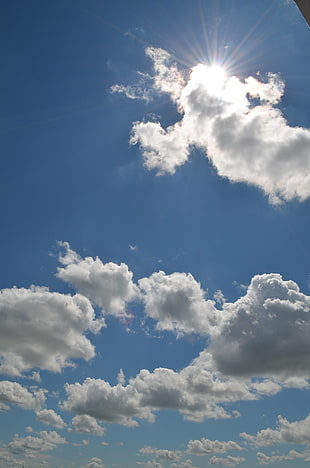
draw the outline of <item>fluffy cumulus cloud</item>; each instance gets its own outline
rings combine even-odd
[[[138,292],[136,285],[132,281],[133,275],[126,264],[122,263],[119,265],[111,262],[104,264],[98,257],[94,259],[90,257],[82,258],[72,250],[67,242],[59,242],[59,244],[65,251],[63,255],[59,257],[60,262],[65,266],[58,269],[57,276],[70,284],[94,303],[100,306],[104,314],[108,314],[116,316],[122,316],[126,315],[126,302],[136,299]]]
[[[286,419],[280,416],[278,418],[278,426],[275,430],[270,428],[264,429],[260,431],[254,436],[246,433],[242,433],[241,436],[246,440],[258,446],[269,446],[278,443],[303,444],[308,445],[310,444],[310,414],[304,419],[299,421],[291,422],[291,423]]]
[[[90,416],[86,415],[76,415],[72,420],[72,422],[74,429],[68,430],[76,432],[92,434],[96,435],[101,436],[104,434],[104,428],[97,423],[96,419]]]
[[[48,425],[50,425],[60,429],[64,428],[66,425],[61,416],[57,414],[54,410],[50,409],[43,409],[36,412],[36,418],[40,421]]]
[[[122,424],[129,426],[134,426],[138,424],[137,419],[144,419],[154,422],[154,412],[161,409],[172,409],[180,412],[186,419],[194,421],[202,421],[206,418],[224,419],[238,416],[237,412],[228,412],[218,404],[239,400],[252,400],[257,398],[257,393],[252,392],[246,382],[231,378],[227,379],[215,372],[210,370],[210,354],[204,352],[188,366],[178,372],[165,368],[158,368],[151,372],[145,369],[141,370],[137,376],[130,379],[126,387],[119,384],[112,386],[104,380],[87,378],[83,383],[66,384],[67,398],[63,405],[64,409],[71,411],[77,414],[86,414],[104,421]]]
[[[169,94],[182,116],[181,120],[164,129],[159,122],[134,122],[130,142],[140,145],[144,161],[147,168],[156,170],[158,174],[174,173],[178,166],[183,165],[189,158],[192,145],[200,148],[212,162],[220,176],[227,178],[233,182],[244,182],[258,187],[266,193],[273,204],[294,199],[304,200],[310,196],[310,129],[290,127],[279,109],[275,105],[279,103],[284,92],[284,83],[280,77],[271,73],[264,77],[259,76],[242,79],[232,76],[218,67],[199,64],[192,69],[188,80],[185,82],[169,54],[161,49],[147,48],[146,53],[153,61],[155,74],[152,83],[153,89]]]
[[[166,276],[162,271],[139,282],[145,302],[146,313],[158,321],[159,327],[183,333],[203,328],[207,320],[209,332],[209,345],[191,364],[178,371],[165,368],[157,368],[153,372],[143,369],[125,385],[122,377],[114,387],[104,380],[88,378],[83,383],[67,384],[66,389],[68,397],[63,407],[79,415],[85,414],[104,421],[133,426],[138,424],[137,419],[154,420],[155,411],[169,408],[180,412],[187,419],[200,422],[206,418],[225,418],[237,416],[223,408],[222,403],[245,400],[253,400],[265,395],[275,395],[285,386],[301,387],[308,386],[310,314],[310,298],[302,293],[294,281],[286,281],[278,274],[264,274],[253,277],[245,295],[233,303],[226,302],[220,310],[214,308],[214,303],[205,308],[203,293],[199,285],[190,275],[174,274]],[[217,450],[220,454],[228,446],[222,443],[205,440],[191,442],[191,451]]]
[[[33,286],[29,289],[21,288],[4,289],[0,291],[0,372],[17,376],[33,368],[39,368],[59,372],[65,367],[71,365],[70,358],[82,358],[88,360],[95,355],[94,347],[84,333],[90,331],[96,334],[102,328],[103,322],[95,319],[94,311],[88,299],[79,294],[73,296],[50,292],[47,288]]]
[[[301,293],[297,284],[291,280],[286,281],[278,274],[264,274],[253,277],[245,295],[234,303],[224,303],[221,321],[217,328],[213,330],[210,351],[218,369],[226,374],[245,375],[276,375],[280,377],[305,376],[309,377],[310,355],[310,344],[309,340],[310,326],[310,297]],[[268,381],[265,385],[268,394],[268,384],[270,394],[271,386],[276,393],[275,385]]]
[[[150,454],[155,455],[155,459],[160,459],[172,462],[177,461],[179,461],[181,457],[181,452],[177,451],[174,451],[166,449],[157,449],[150,446],[146,446],[140,449],[139,448],[139,453],[144,454]]]
[[[22,455],[31,458],[35,456],[41,452],[50,451],[56,448],[60,444],[65,444],[68,442],[56,432],[54,431],[49,432],[45,431],[38,432],[38,436],[33,436],[19,437],[18,434],[14,436],[13,440],[8,444],[8,448],[11,453],[15,455]]]
[[[94,457],[84,466],[80,468],[103,468],[105,467],[104,463],[101,459],[97,457]]]
[[[159,462],[155,460],[151,460],[145,463],[144,464],[144,468],[163,468],[163,465]]]
[[[8,404],[18,405],[22,408],[27,409],[39,409],[45,401],[45,395],[42,389],[33,390],[31,391],[24,387],[18,383],[5,380],[0,382],[0,409],[4,410],[9,408]]]
[[[236,457],[228,455],[227,457],[218,457],[214,456],[209,459],[208,463],[211,464],[218,466],[230,467],[234,467],[246,461],[245,458],[241,457]]]
[[[225,375],[265,378],[251,383],[252,389],[260,394],[271,395],[278,393],[282,388],[274,378],[288,386],[300,388],[308,386],[310,358],[310,343],[308,338],[310,331],[310,297],[300,292],[298,285],[292,280],[285,281],[279,274],[262,274],[253,277],[244,296],[233,303],[224,302],[219,310],[214,301],[206,300],[204,292],[191,274],[175,273],[168,275],[160,271],[140,280],[139,283],[145,307],[145,314],[155,320],[157,329],[173,331],[178,334],[194,332],[209,336],[210,342],[208,350],[212,357],[212,365]]]
[[[168,330],[180,335],[188,333],[195,333],[210,337],[208,350],[212,358],[212,367],[226,375],[264,378],[252,382],[252,390],[260,394],[270,395],[278,393],[281,389],[279,381],[288,386],[303,388],[308,386],[310,358],[310,343],[308,339],[310,328],[310,297],[300,292],[298,285],[293,281],[284,280],[281,275],[273,273],[253,276],[244,296],[232,303],[223,300],[219,303],[205,297],[206,293],[190,273],[176,272],[168,275],[161,270],[139,280],[137,285],[132,281],[133,274],[129,270],[127,265],[103,264],[99,258],[94,259],[89,257],[83,259],[71,249],[68,243],[62,243],[66,253],[60,258],[65,267],[58,269],[58,276],[72,283],[80,291],[102,307],[106,312],[117,316],[126,313],[125,309],[128,301],[139,300],[143,302],[145,315],[153,319],[158,330]],[[120,374],[119,384],[124,383],[124,375]]]
[[[273,455],[269,456],[261,452],[259,452],[256,454],[258,462],[261,465],[267,465],[273,463],[277,463],[281,461],[286,461],[291,460],[302,459],[305,461],[310,461],[310,453],[309,451],[297,452],[296,450],[292,450],[287,453],[288,454],[278,455]]]
[[[206,335],[210,332],[210,326],[215,323],[216,316],[216,311],[214,307],[214,301],[205,299],[205,294],[198,283],[191,274],[179,273],[174,273],[170,275],[166,275],[163,271],[153,273],[150,277],[140,279],[138,283],[142,292],[146,315],[157,321],[156,328],[162,330],[168,330],[175,331],[179,333],[189,333],[194,332]]]
[[[187,447],[187,453],[195,455],[207,455],[215,453],[224,453],[231,450],[235,450],[239,451],[244,449],[240,445],[233,441],[228,441],[210,440],[203,438],[199,440],[190,440]]]
[[[196,468],[193,464],[191,460],[189,459],[188,459],[184,461],[179,463],[172,463],[170,466],[170,468]]]

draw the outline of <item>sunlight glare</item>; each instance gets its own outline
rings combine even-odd
[[[195,77],[199,82],[203,83],[207,90],[209,94],[217,95],[221,94],[227,78],[224,70],[221,66],[215,65],[209,66],[201,64],[196,66],[194,71]]]

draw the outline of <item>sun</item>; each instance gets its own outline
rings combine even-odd
[[[219,96],[222,92],[226,82],[227,78],[226,72],[225,72],[224,68],[218,65],[198,64],[193,70],[193,75],[196,81],[202,83],[209,94]]]
[[[222,90],[226,81],[226,74],[224,70],[221,66],[217,65],[213,65],[206,68],[206,77],[205,75],[206,82],[206,86],[208,90],[211,94],[219,94]]]

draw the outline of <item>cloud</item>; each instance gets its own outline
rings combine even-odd
[[[292,450],[288,453],[283,455],[276,455],[268,456],[265,454],[261,452],[259,452],[256,454],[259,464],[264,465],[277,462],[290,460],[299,459],[305,459],[305,461],[309,461],[310,459],[310,455],[309,451],[303,452],[298,452],[294,450]]]
[[[65,427],[66,425],[61,416],[57,414],[54,410],[50,409],[43,409],[36,412],[36,419],[44,423],[55,427],[61,429]]]
[[[156,461],[157,460],[152,460],[150,461],[149,461],[145,463],[144,464],[144,468],[163,468],[162,464]]]
[[[69,429],[69,431],[73,431],[75,432],[93,434],[98,436],[102,436],[104,434],[105,430],[104,428],[97,423],[96,419],[90,416],[86,415],[77,415],[72,419],[72,423],[74,427],[74,429]]]
[[[220,176],[227,178],[232,182],[243,182],[258,187],[269,196],[270,203],[277,203],[294,199],[302,201],[310,197],[310,130],[298,127],[290,127],[279,109],[273,106],[279,103],[284,91],[284,83],[278,75],[270,73],[263,77],[249,77],[242,80],[234,76],[228,76],[225,71],[218,68],[200,64],[192,68],[189,79],[185,82],[175,64],[171,65],[172,57],[161,49],[147,48],[146,53],[153,61],[155,73],[153,80],[153,88],[161,92],[168,93],[182,116],[181,120],[164,129],[159,122],[137,122],[133,124],[130,143],[140,145],[145,166],[149,169],[155,169],[159,175],[166,173],[172,174],[189,159],[191,148],[196,145],[210,159]]]
[[[130,86],[120,85],[117,84],[110,87],[110,89],[111,93],[116,94],[124,94],[128,99],[137,100],[144,100],[148,103],[151,99],[152,94],[148,89],[143,87],[144,81],[146,80],[141,80],[139,84],[137,85]]]
[[[12,404],[17,405],[25,409],[36,409],[40,408],[45,401],[45,397],[43,389],[30,391],[17,382],[13,382],[5,380],[0,382],[0,409],[9,409],[8,404]]]
[[[153,64],[153,68],[155,73],[152,78],[153,82],[153,88],[161,93],[165,93],[169,94],[172,100],[176,101],[179,97],[184,84],[184,79],[182,75],[179,71],[175,63],[173,63],[172,57],[169,53],[162,49],[158,48],[148,47],[145,51],[146,55],[152,60]]]
[[[157,449],[150,446],[146,446],[140,449],[139,448],[139,453],[144,454],[155,454],[155,458],[158,459],[165,460],[173,462],[174,461],[179,461],[181,457],[181,452],[177,451],[174,451],[166,449]]]
[[[170,468],[195,468],[192,463],[192,461],[188,459],[189,460],[184,461],[180,463],[172,463],[170,466]]]
[[[232,467],[233,467],[241,463],[246,461],[246,459],[242,457],[238,457],[228,456],[224,458],[214,456],[209,459],[208,463],[211,464],[219,466]]]
[[[1,466],[3,466],[3,468],[14,468],[18,466],[20,466],[20,460],[18,460],[11,455],[7,449],[1,448],[0,449],[0,458]]]
[[[162,330],[166,330],[175,331],[181,334],[193,332],[206,335],[210,332],[210,327],[213,321],[214,325],[216,310],[214,306],[214,301],[205,300],[205,292],[201,289],[200,285],[193,277],[190,273],[174,273],[170,275],[166,275],[162,270],[147,278],[143,278],[138,281],[145,307],[145,314],[157,321],[156,328]]]
[[[207,418],[223,419],[238,416],[237,412],[230,413],[217,403],[241,400],[252,400],[257,398],[257,394],[250,391],[246,382],[233,379],[225,378],[210,369],[210,356],[207,352],[203,352],[191,364],[178,372],[165,368],[158,368],[151,372],[145,369],[141,370],[136,377],[130,379],[126,386],[118,385],[112,386],[104,380],[87,378],[83,383],[66,384],[67,399],[63,404],[64,409],[79,414],[86,414],[104,421],[121,424],[134,427],[138,424],[137,419],[145,419],[150,422],[154,422],[154,412],[163,409],[172,409],[180,412],[186,419],[194,421],[202,421]]]
[[[240,434],[244,439],[258,446],[269,446],[278,443],[305,444],[310,444],[310,413],[305,419],[291,423],[286,419],[280,416],[278,418],[278,427],[274,430],[270,428],[264,429],[258,432],[255,436],[245,433]]]
[[[194,455],[206,455],[216,453],[224,453],[231,450],[237,450],[239,451],[244,449],[240,445],[233,441],[228,441],[210,440],[203,438],[199,440],[190,440],[187,447],[187,453]]]
[[[101,458],[94,457],[84,466],[80,468],[104,468],[104,463]]]
[[[136,286],[132,281],[133,275],[126,264],[122,263],[120,265],[110,262],[105,264],[97,257],[94,259],[90,257],[83,259],[75,252],[71,250],[70,245],[66,242],[59,242],[60,247],[64,248],[65,252],[59,259],[64,266],[63,268],[58,268],[57,277],[69,283],[81,293],[87,297],[94,303],[101,307],[103,314],[118,316],[126,316],[126,303],[136,299],[138,295],[138,290]]]
[[[15,455],[23,455],[27,457],[31,457],[35,456],[39,452],[49,451],[55,449],[57,445],[61,444],[65,444],[68,442],[56,432],[54,431],[49,432],[45,431],[38,432],[38,437],[31,436],[27,436],[22,438],[17,434],[14,436],[13,441],[8,444],[8,449]]]
[[[33,286],[29,289],[21,288],[3,289],[0,293],[0,373],[18,376],[32,368],[39,368],[59,373],[64,367],[72,365],[70,358],[81,358],[87,360],[91,359],[95,354],[94,347],[84,334],[89,331],[95,333],[99,332],[104,324],[102,320],[96,320],[93,309],[88,299],[79,294],[73,296],[52,292],[43,287]]]
[[[309,340],[310,328],[310,297],[301,293],[297,284],[292,281],[286,281],[278,274],[262,274],[253,277],[245,295],[233,303],[225,303],[218,327],[213,329],[212,333],[210,351],[218,369],[223,373],[232,375],[263,376],[269,375],[281,378],[296,376],[309,376],[310,354],[310,344]],[[269,381],[269,391],[264,383],[267,394],[278,389]]]

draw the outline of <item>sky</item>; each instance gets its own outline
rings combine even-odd
[[[309,217],[310,199],[309,28],[293,0],[156,0],[105,0],[14,0],[0,3],[0,42],[2,65],[0,80],[1,209],[0,380],[0,468],[203,468],[211,466],[252,468],[265,465],[302,468],[310,459],[310,292]]]

